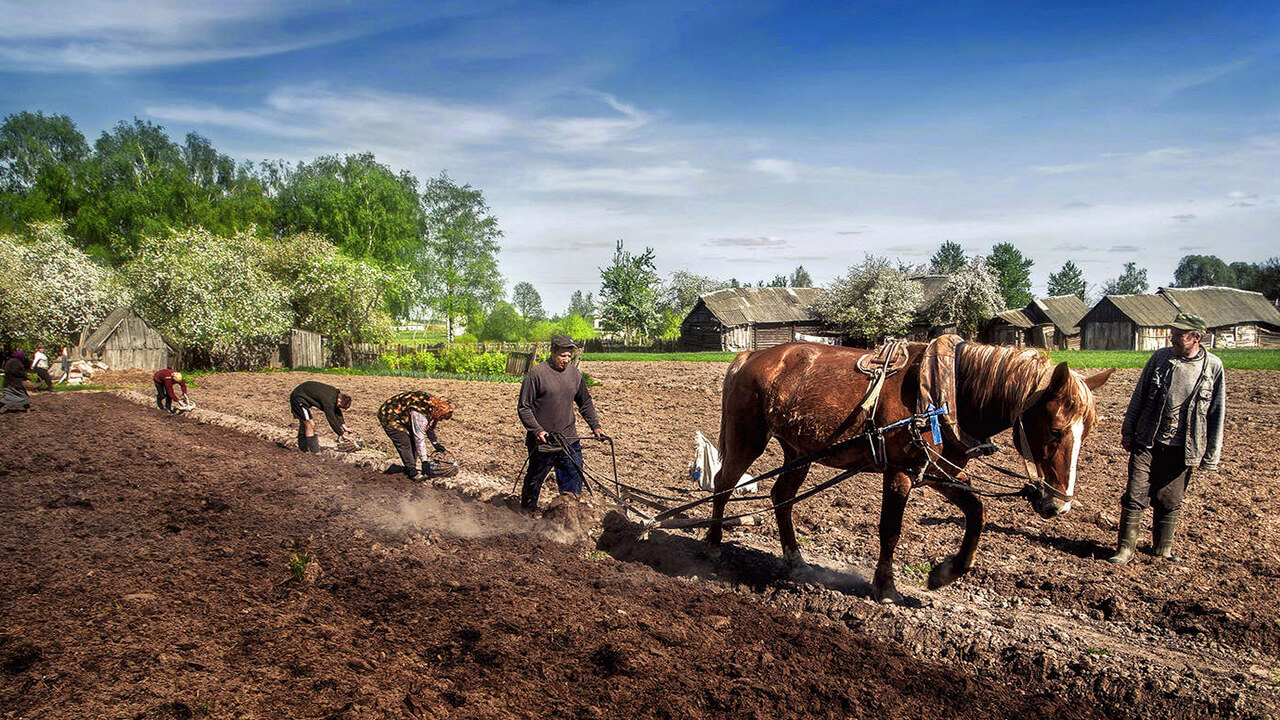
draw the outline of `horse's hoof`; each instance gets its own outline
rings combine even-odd
[[[952,583],[968,571],[958,569],[953,561],[949,559],[932,568],[928,576],[926,585],[929,590],[936,590]]]
[[[704,543],[704,550],[708,559],[717,560],[721,557],[721,548],[719,544]]]
[[[784,551],[783,558],[784,562],[788,568],[795,570],[804,569],[809,567],[802,554],[798,551]]]
[[[903,603],[904,599],[902,595],[894,587],[882,589],[876,590],[875,595],[876,600],[881,604],[886,605],[899,605]]]

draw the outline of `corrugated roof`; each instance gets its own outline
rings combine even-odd
[[[1161,327],[1166,326],[1173,321],[1178,312],[1166,298],[1160,295],[1136,294],[1132,295],[1109,295],[1105,297],[1119,310],[1140,326],[1151,327]]]
[[[1061,333],[1072,335],[1080,332],[1079,322],[1090,309],[1077,295],[1070,295],[1056,296],[1033,300],[1034,304],[1045,314]]]
[[[1034,322],[1026,314],[1022,309],[1016,309],[1014,310],[1008,310],[997,313],[996,318],[1001,320],[1015,327],[1028,329],[1034,326]]]
[[[811,288],[764,287],[760,288],[730,288],[717,291],[701,296],[700,300],[715,317],[726,327],[758,323],[811,322],[817,319],[808,308],[818,297],[821,289]]]
[[[1197,288],[1159,288],[1158,293],[1168,298],[1181,312],[1202,317],[1210,328],[1229,326],[1242,323],[1264,323],[1280,327],[1280,312],[1260,293],[1225,287],[1201,287]]]

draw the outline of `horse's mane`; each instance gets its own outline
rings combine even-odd
[[[969,341],[957,358],[957,372],[962,391],[979,405],[999,405],[1008,417],[1014,417],[1034,393],[1044,390],[1049,380],[1053,365],[1047,354],[1041,350],[989,345]],[[1073,373],[1063,397],[1068,423],[1083,419],[1091,426],[1095,411],[1091,390]]]

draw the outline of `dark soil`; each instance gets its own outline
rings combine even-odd
[[[781,564],[772,524],[730,532],[721,563],[703,558],[696,534],[658,531],[639,541],[635,525],[613,514],[591,529],[588,541],[567,542],[558,527],[511,512],[502,500],[524,457],[514,410],[517,384],[325,377],[357,397],[348,421],[384,455],[392,451],[372,416],[382,398],[412,386],[449,396],[459,410],[439,433],[465,471],[447,480],[473,496],[477,481],[491,485],[490,503],[285,448],[190,417],[175,418],[103,393],[37,394],[32,414],[0,416],[6,449],[0,467],[0,705],[0,717],[242,718],[487,717],[1150,717],[1273,717],[1277,707],[1277,518],[1280,373],[1230,372],[1228,434],[1222,473],[1197,475],[1185,514],[1181,565],[1155,563],[1145,556],[1121,569],[1099,561],[1114,545],[1114,509],[1125,476],[1117,426],[1137,371],[1122,371],[1098,394],[1101,423],[1082,454],[1082,508],[1054,521],[1042,521],[1020,502],[988,502],[988,527],[974,572],[941,592],[923,590],[924,572],[959,542],[958,512],[927,491],[915,494],[897,561],[905,607],[870,603],[866,569],[874,560],[879,480],[863,475],[805,504],[795,512],[811,568],[794,574]],[[585,369],[603,383],[592,390],[608,431],[616,438],[621,479],[663,494],[697,497],[685,475],[694,429],[716,436],[722,364],[597,363]],[[202,377],[191,395],[204,409],[271,426],[291,437],[286,395],[307,374],[231,374]],[[587,462],[607,476],[610,464],[600,445],[588,444]],[[772,450],[755,470],[780,461]]]

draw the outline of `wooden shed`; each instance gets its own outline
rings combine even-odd
[[[84,359],[102,362],[112,369],[132,369],[155,370],[171,367],[176,363],[179,354],[176,346],[147,324],[131,308],[120,308],[110,313],[81,343],[78,354]]]
[[[281,340],[276,350],[269,359],[269,366],[283,368],[324,367],[326,363],[323,338],[319,333],[293,328]]]
[[[1047,349],[1081,349],[1081,329],[1078,322],[1089,312],[1089,307],[1076,295],[1065,295],[1032,300],[1025,308],[1003,311],[988,323],[984,333],[987,342],[995,344],[1036,347]]]
[[[813,288],[761,287],[724,289],[701,296],[681,325],[681,348],[688,351],[730,351],[757,350],[800,339],[811,340],[839,336],[839,331],[824,326],[809,309],[821,290]]]
[[[1167,345],[1170,332],[1168,325],[1179,312],[1203,317],[1210,333],[1201,343],[1207,347],[1280,347],[1280,311],[1259,293],[1224,287],[1202,287],[1198,288],[1160,288],[1155,294],[1106,296],[1081,319],[1083,350],[1154,350]]]

